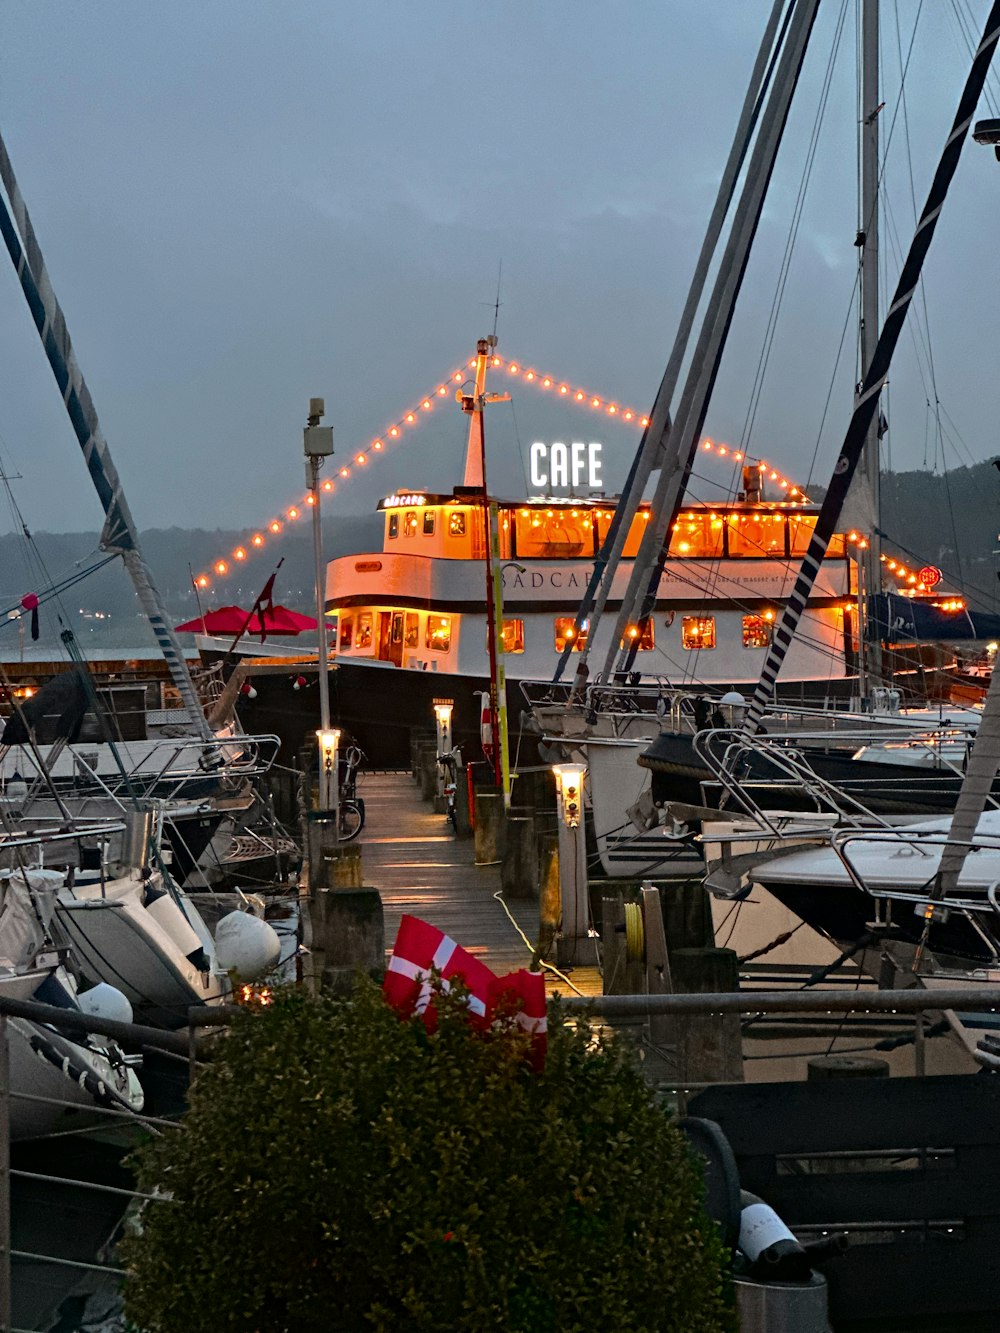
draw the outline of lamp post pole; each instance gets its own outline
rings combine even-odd
[[[312,398],[310,402],[309,414],[304,432],[304,451],[306,455],[306,480],[312,496],[312,518],[318,629],[318,680],[320,711],[320,729],[325,734],[330,732],[329,672],[325,604],[325,572],[323,559],[319,473],[324,458],[333,454],[333,428],[320,426],[320,422],[325,413],[325,404],[323,398]],[[332,774],[321,753],[319,769],[319,807],[324,810],[331,808],[331,790],[336,793],[337,774]]]

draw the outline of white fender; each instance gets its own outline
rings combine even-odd
[[[132,1023],[134,1018],[132,1005],[124,993],[107,983],[102,982],[78,995],[77,999],[80,1010],[86,1014],[114,1021]]]
[[[250,981],[265,975],[274,969],[280,957],[281,947],[279,936],[268,923],[249,913],[234,911],[219,920],[215,933],[215,950],[219,967],[225,971],[234,971],[241,980]]]

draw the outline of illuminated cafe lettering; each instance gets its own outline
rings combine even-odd
[[[396,507],[417,506],[426,504],[426,496],[422,494],[394,494],[387,497],[383,502],[384,507],[389,508]]]
[[[562,442],[554,442],[550,445],[536,441],[529,447],[531,486],[545,492],[550,488],[565,487],[579,487],[583,485],[592,490],[600,490],[603,484],[601,476],[602,466],[601,454],[602,446],[600,442],[585,443],[577,441],[568,445]]]

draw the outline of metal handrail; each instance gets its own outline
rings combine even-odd
[[[905,828],[887,828],[880,830],[839,830],[831,833],[829,841],[856,888],[871,898],[882,901],[897,901],[920,904],[927,902],[927,893],[903,888],[874,888],[867,883],[846,851],[847,844],[857,842],[909,845],[914,851],[922,855],[929,855],[928,848],[951,846],[963,847],[970,851],[981,850],[1000,851],[1000,835],[983,835],[986,840],[952,840],[947,834],[935,835],[914,834],[912,830]],[[942,898],[942,905],[961,912],[982,913],[991,910],[1000,914],[996,899],[996,892],[1000,882],[999,878],[985,888],[986,904],[981,895],[975,898],[953,895]]]

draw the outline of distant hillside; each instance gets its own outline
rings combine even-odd
[[[883,527],[886,545],[908,561],[936,564],[982,609],[997,610],[1000,591],[994,552],[1000,545],[1000,475],[990,462],[937,475],[919,471],[883,475]],[[4,616],[25,593],[65,581],[99,557],[97,533],[34,533],[32,552],[22,535],[0,536],[0,656],[16,657],[18,626]],[[153,645],[152,637],[121,564],[116,561],[66,591],[59,601],[85,649],[88,643],[103,647]],[[246,540],[246,531],[151,529],[143,534],[143,546],[170,613],[178,623],[198,614],[190,577]],[[306,611],[314,605],[311,530],[305,523],[241,567],[238,574],[217,582],[204,598],[206,608],[233,602],[249,607],[279,560],[284,557],[275,588],[277,600]],[[324,524],[324,546],[327,557],[381,547],[381,518],[376,514],[328,518]],[[60,624],[54,600],[41,607],[41,644],[57,644]]]
[[[136,647],[154,642],[120,561],[116,560],[42,606],[40,613],[40,643],[58,643],[60,607],[86,649],[87,644]],[[34,533],[31,548],[22,535],[0,536],[0,638],[0,656],[13,659],[17,651],[18,625],[5,617],[9,609],[16,607],[24,593],[63,583],[100,558],[97,533],[43,533]],[[190,574],[210,569],[212,562],[246,541],[246,531],[168,529],[149,529],[142,535],[143,549],[171,615],[178,624],[199,614]],[[228,603],[251,605],[280,559],[284,558],[275,583],[275,600],[308,612],[314,604],[313,554],[310,525],[305,525],[283,536],[270,550],[252,558],[234,576],[216,582],[202,598],[205,609]],[[324,521],[324,549],[327,557],[381,547],[382,518],[374,514],[331,519]]]
[[[995,553],[1000,545],[1000,473],[991,461],[937,475],[921,471],[884,475],[882,482],[882,527],[888,544],[910,559],[939,566],[981,610],[997,610],[1000,591]]]

